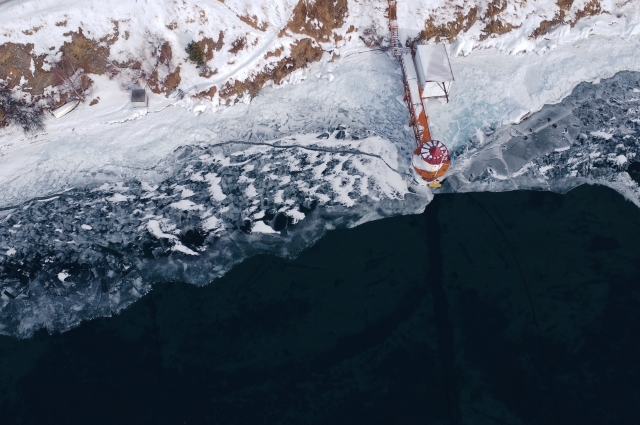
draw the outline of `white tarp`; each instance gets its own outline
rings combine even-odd
[[[416,51],[415,62],[421,87],[424,87],[426,82],[452,82],[454,79],[445,46],[440,43],[435,45],[418,45]]]
[[[417,80],[417,76],[415,66],[411,52],[405,52],[402,56],[402,61],[406,79],[409,80]]]

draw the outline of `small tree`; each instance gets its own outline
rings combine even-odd
[[[204,53],[202,49],[198,43],[191,41],[185,49],[189,56],[189,59],[197,64],[197,67],[203,66],[205,63]]]

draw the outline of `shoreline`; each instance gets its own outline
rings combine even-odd
[[[125,417],[137,423],[156,417],[155,423],[186,421],[198,424],[205,415],[225,423],[234,420],[297,423],[312,416],[319,423],[352,423],[352,417],[364,418],[367,423],[385,423],[388,417],[446,422],[456,410],[464,421],[475,422],[491,417],[504,423],[527,419],[531,423],[631,420],[637,418],[639,386],[635,379],[639,300],[637,296],[640,211],[609,188],[582,187],[563,195],[532,191],[444,195],[438,198],[438,223],[441,233],[442,287],[448,303],[449,335],[436,316],[428,264],[431,258],[425,228],[436,224],[421,215],[395,217],[332,232],[293,261],[268,255],[254,256],[222,278],[202,288],[175,281],[161,284],[134,305],[112,317],[98,318],[62,334],[41,331],[27,341],[0,336],[0,406],[7,420],[20,416],[24,423],[41,423],[44,415],[62,415],[72,423],[87,422],[100,409],[104,423]],[[451,346],[439,350],[439,331]],[[450,362],[448,375],[443,374],[442,362]],[[554,409],[557,402],[567,403],[569,409]],[[66,391],[54,391],[64,379]],[[528,301],[525,285],[531,293],[532,307]],[[620,400],[612,406],[609,397]]]

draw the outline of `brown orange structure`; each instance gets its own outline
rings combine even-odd
[[[423,145],[432,140],[429,126],[429,122],[424,105],[422,101],[422,93],[417,84],[411,80],[415,80],[415,66],[413,62],[414,53],[411,48],[405,47],[400,44],[399,38],[396,8],[396,0],[388,0],[388,12],[389,26],[391,37],[391,45],[393,54],[400,62],[402,66],[405,92],[404,99],[408,106],[410,113],[410,124],[413,128],[416,141],[416,147],[412,155],[420,157]],[[447,150],[438,169],[433,171],[424,170],[414,165],[414,171],[433,186],[438,187],[440,185],[438,180],[446,174],[451,165],[451,157]],[[407,69],[412,66],[414,69]]]

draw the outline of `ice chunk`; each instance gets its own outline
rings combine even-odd
[[[116,193],[112,196],[107,198],[107,200],[114,203],[128,201],[129,199],[130,198],[126,196],[121,194],[122,193]]]
[[[177,209],[179,209],[185,211],[191,211],[204,210],[204,207],[189,200],[184,199],[177,202],[170,204],[170,207]]]
[[[163,232],[160,227],[160,223],[156,220],[150,220],[147,224],[147,228],[151,234],[157,238],[164,238],[174,240],[178,239],[175,235],[169,234]]]
[[[277,231],[276,231],[272,228],[262,221],[256,221],[251,229],[252,232],[257,233],[269,234],[278,233]]]

